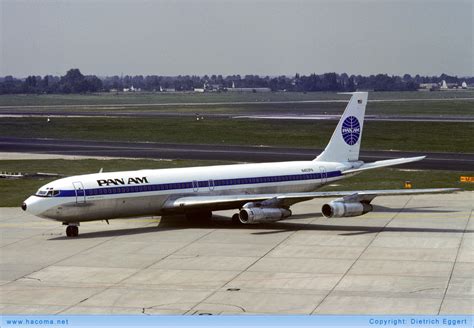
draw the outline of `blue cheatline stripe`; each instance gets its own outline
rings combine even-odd
[[[244,185],[264,184],[269,183],[294,181],[317,180],[321,179],[321,173],[311,173],[309,174],[283,175],[277,176],[252,177],[246,178],[221,179],[213,180],[202,180],[194,182],[200,188],[208,188],[211,182],[211,188],[213,181],[214,187]],[[133,185],[95,188],[85,190],[86,196],[133,193],[185,189],[193,190],[193,182],[189,181],[190,182],[182,182],[158,184]],[[61,190],[59,195],[56,197],[76,197],[76,190]],[[341,171],[332,171],[326,173],[326,178],[331,178],[341,176]],[[78,196],[84,196],[83,191],[81,190],[77,190]]]

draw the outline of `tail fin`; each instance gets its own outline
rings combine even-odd
[[[315,160],[316,161],[336,162],[357,161],[359,157],[359,153],[363,128],[365,112],[368,96],[368,92],[353,92],[350,100],[328,144],[325,149]]]

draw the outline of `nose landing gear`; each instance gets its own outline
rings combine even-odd
[[[69,223],[64,222],[63,225],[67,225],[66,232],[66,236],[69,237],[77,237],[79,233],[79,224]]]

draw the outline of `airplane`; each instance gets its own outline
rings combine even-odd
[[[316,192],[315,190],[329,183],[369,170],[423,160],[424,156],[384,160],[366,163],[358,159],[368,96],[368,92],[353,92],[348,104],[325,150],[312,161],[292,161],[272,163],[240,164],[199,167],[142,170],[118,172],[102,172],[68,177],[56,180],[43,186],[22,204],[22,209],[41,218],[55,220],[67,225],[66,232],[67,237],[78,237],[81,222],[153,215],[185,214],[188,219],[200,221],[210,219],[213,211],[236,209],[237,213],[232,216],[232,222],[239,224],[252,224],[273,222],[289,218],[292,214],[290,207],[296,203],[316,198],[336,198],[322,205],[322,214],[328,218],[352,217],[365,214],[373,210],[371,202],[376,196],[440,193],[449,193],[461,190],[456,188],[343,191],[330,191]]]

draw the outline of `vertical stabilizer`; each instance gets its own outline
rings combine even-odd
[[[359,153],[362,135],[365,112],[368,96],[368,92],[354,92],[340,120],[328,144],[323,152],[315,159],[316,161],[335,162],[357,161],[359,157]]]

